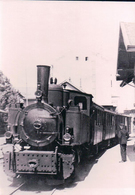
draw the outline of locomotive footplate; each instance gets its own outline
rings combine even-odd
[[[32,174],[36,173],[41,174],[51,174],[56,175],[57,173],[57,166],[56,168],[57,162],[57,154],[55,152],[51,151],[31,151],[26,150],[22,151],[16,152],[16,173],[27,173],[25,172]]]

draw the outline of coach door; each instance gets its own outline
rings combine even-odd
[[[96,109],[95,112],[94,128],[94,144],[93,142],[94,145],[100,143],[102,141],[103,133],[103,112],[100,110]]]

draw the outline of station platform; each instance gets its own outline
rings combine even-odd
[[[133,150],[135,141],[135,136],[131,135],[127,144],[127,161],[123,163],[120,163],[121,159],[120,150],[120,145],[117,145],[112,148],[108,149],[98,160],[92,167],[88,175],[84,180],[85,181],[78,182],[76,186],[72,188],[66,188],[60,192],[60,191],[55,190],[55,195],[58,194],[71,195],[75,194],[82,195],[86,194],[93,195],[135,195],[135,151]]]

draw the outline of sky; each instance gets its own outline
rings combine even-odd
[[[122,112],[125,109],[132,109],[135,99],[134,87],[126,86],[124,88],[120,88],[120,82],[116,81],[116,75],[118,48],[119,32],[120,22],[135,22],[135,2],[107,2],[69,1],[8,1],[0,1],[0,21],[1,25],[0,32],[0,69],[10,80],[14,88],[20,91],[24,96],[33,97],[36,90],[37,74],[37,65],[53,65],[53,69],[51,69],[51,76],[57,77],[59,83],[70,78],[72,82],[75,86],[82,87],[83,91],[93,94],[95,102],[102,105],[109,104],[113,104],[118,106],[118,111]],[[85,57],[88,57],[88,61],[85,61]],[[76,56],[78,56],[79,60],[76,60]]]

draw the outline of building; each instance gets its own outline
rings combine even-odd
[[[135,134],[135,109],[130,109],[132,110],[124,110],[124,114],[129,115],[131,118],[131,133]]]
[[[120,80],[123,82],[119,85],[122,87],[134,80],[135,74],[135,23],[122,23],[124,22],[120,23],[119,39],[118,54],[117,67],[117,71],[116,80]]]
[[[111,111],[114,111],[115,113],[116,109],[116,106],[110,105],[101,105],[106,109],[107,109]]]

